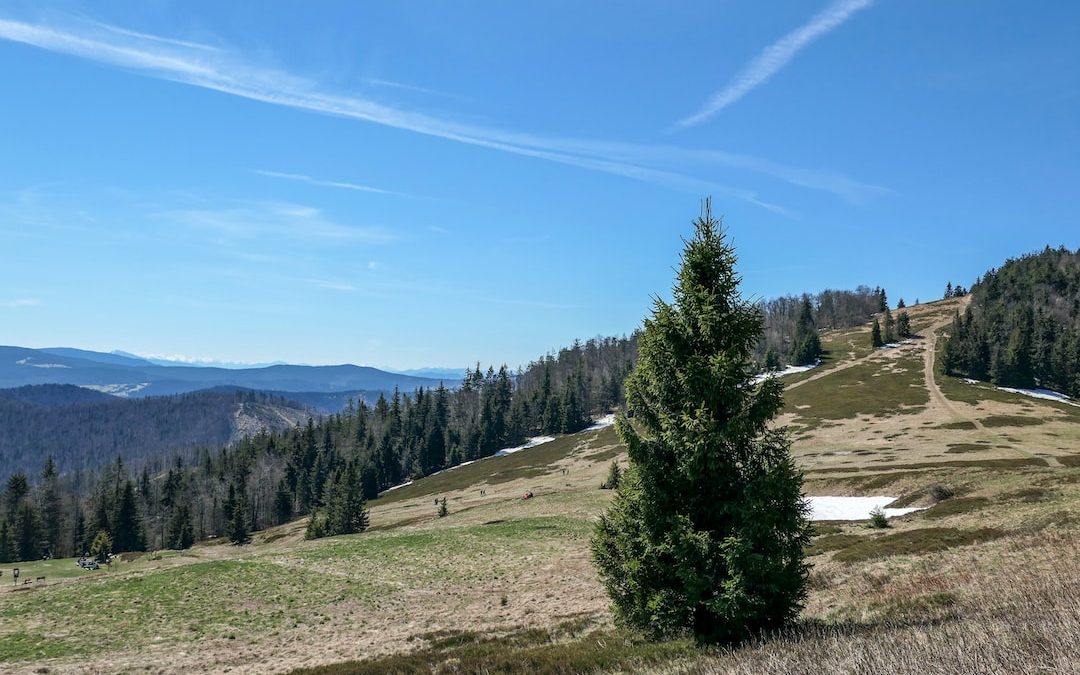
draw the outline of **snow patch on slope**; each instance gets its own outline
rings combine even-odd
[[[924,509],[918,507],[898,508],[884,508],[898,498],[887,496],[855,497],[833,496],[814,496],[805,498],[811,509],[810,521],[831,520],[864,520],[870,518],[870,512],[877,508],[882,509],[886,517],[897,517]]]
[[[38,368],[71,368],[67,365],[54,363],[33,363],[31,357],[27,357],[16,361],[16,365],[25,365]]]
[[[127,397],[140,391],[151,385],[149,382],[137,383],[108,384],[98,385],[80,385],[81,387],[92,390],[121,397]]]
[[[596,419],[592,425],[585,429],[585,431],[592,431],[602,429],[613,425],[615,421],[615,413],[611,413]]]
[[[529,438],[525,444],[515,447],[502,449],[493,454],[494,457],[499,457],[511,454],[547,443],[555,440],[555,437],[549,436],[539,436]]]
[[[1066,394],[1043,388],[1019,388],[999,386],[995,388],[1001,391],[1062,403],[1069,405],[1080,407],[1080,403],[1078,403]],[[963,382],[974,385],[989,384],[981,381],[969,378],[961,378]]]
[[[768,372],[757,375],[752,378],[752,383],[757,384],[763,382],[767,379],[774,377],[781,377],[794,374],[806,372],[820,365],[820,360],[816,360],[814,364],[801,366],[788,366],[781,370]]]
[[[1000,390],[1008,392],[1046,400],[1054,401],[1080,407],[1080,404],[1075,402],[1067,395],[1047,389],[1037,388],[1030,389],[1006,387],[998,387]]]

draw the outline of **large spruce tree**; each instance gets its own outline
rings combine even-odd
[[[741,298],[733,248],[728,244],[706,201],[692,240],[686,243],[671,305],[658,299],[639,339],[639,359],[626,384],[628,416],[619,416],[616,429],[629,450],[630,466],[618,489],[614,502],[599,523],[593,539],[593,555],[619,621],[654,638],[691,633],[701,642],[734,642],[785,624],[796,616],[804,598],[808,567],[802,553],[808,538],[807,507],[801,495],[802,478],[793,461],[785,430],[769,427],[782,406],[782,385],[775,377],[754,385],[752,355],[763,328],[761,311]]]

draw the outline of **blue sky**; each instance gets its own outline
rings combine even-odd
[[[1080,247],[1080,40],[1080,4],[898,0],[533,3],[478,2],[157,2],[11,2],[0,4],[0,328],[6,344],[76,347],[252,362],[359,363],[399,368],[527,361],[578,337],[629,332],[639,325],[655,293],[666,297],[680,248],[702,196],[711,194],[738,248],[744,293],[757,298],[863,284],[884,286],[892,299],[939,298],[946,280],[968,284],[989,267],[1047,244]]]

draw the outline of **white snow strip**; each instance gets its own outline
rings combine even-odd
[[[601,417],[595,421],[592,425],[588,427],[585,431],[592,431],[605,428],[614,424],[615,420],[615,414],[611,413]]]
[[[499,457],[514,453],[553,441],[556,439],[551,436],[540,436],[531,438],[523,445],[511,448],[502,449],[493,454],[494,457]]]
[[[915,507],[903,508],[885,508],[887,504],[892,503],[897,497],[882,496],[860,497],[828,496],[814,496],[806,498],[811,510],[810,520],[814,521],[829,520],[864,520],[870,518],[870,512],[877,508],[881,508],[887,518],[901,516],[924,509]]]
[[[1024,388],[1002,387],[998,386],[998,390],[1040,399],[1053,401],[1070,405],[1080,407],[1080,403],[1078,403],[1065,394],[1048,389],[1038,388]],[[985,384],[990,384],[969,378],[961,378],[963,382],[974,385]]]
[[[1030,389],[1006,387],[997,387],[1002,391],[1018,394],[1041,399],[1054,401],[1080,407],[1080,404],[1076,403],[1067,395],[1047,389],[1037,388]]]
[[[383,493],[389,492],[410,485],[414,481],[410,480],[406,482],[395,486],[390,487],[383,491]]]
[[[27,357],[16,361],[16,365],[26,365],[39,368],[70,368],[70,366],[53,363],[31,363],[31,357]]]
[[[151,383],[145,382],[143,383],[136,383],[93,385],[78,385],[84,388],[121,397],[126,397],[148,387]]]
[[[772,377],[781,377],[794,374],[806,372],[820,365],[820,360],[816,360],[814,364],[801,366],[788,366],[782,370],[763,373],[755,376],[752,380],[753,384],[758,384]]]

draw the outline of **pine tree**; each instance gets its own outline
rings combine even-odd
[[[905,302],[903,298],[900,298],[897,304],[897,309],[902,309],[906,307],[906,306]]]
[[[231,487],[230,492],[234,499],[228,525],[230,541],[236,545],[244,545],[250,541],[250,527],[248,510],[249,508],[245,492],[242,485],[237,489]]]
[[[766,352],[764,360],[764,370],[768,372],[777,371],[781,369],[781,362],[780,357],[777,351],[770,347]]]
[[[115,525],[112,531],[113,549],[118,552],[141,551],[146,549],[141,518],[138,511],[134,486],[131,480],[125,480],[122,490],[114,520]]]
[[[886,343],[890,343],[894,342],[896,338],[895,327],[895,321],[891,311],[886,307],[884,314],[884,323],[883,338]]]
[[[616,489],[618,488],[622,478],[622,471],[617,461],[613,460],[609,468],[609,472],[607,478],[601,486],[601,489]]]
[[[877,319],[875,318],[872,325],[871,338],[872,347],[876,349],[882,347],[884,343],[882,337],[881,327]]]
[[[905,339],[912,336],[910,321],[910,317],[906,311],[902,311],[898,313],[897,322],[897,332],[900,337]]]
[[[185,503],[177,505],[169,522],[168,532],[166,536],[166,545],[172,550],[184,550],[190,548],[194,542],[194,536],[189,506]]]
[[[15,473],[9,477],[6,484],[4,501],[5,507],[5,513],[8,520],[13,520],[22,502],[29,494],[29,485],[26,474],[21,473]]]
[[[446,496],[440,500],[437,512],[437,517],[442,518],[448,516],[449,513]]]
[[[816,326],[814,322],[809,296],[804,296],[799,316],[796,323],[791,356],[791,363],[797,366],[814,364],[821,355],[821,345]]]
[[[657,638],[691,631],[700,642],[735,642],[794,620],[803,601],[808,573],[802,550],[808,539],[807,508],[801,497],[802,478],[793,461],[786,432],[770,425],[782,407],[782,384],[774,378],[753,386],[751,357],[762,332],[762,313],[739,296],[734,250],[727,244],[706,200],[703,215],[695,223],[695,234],[684,250],[672,304],[657,300],[640,336],[638,364],[626,383],[628,410],[633,414],[634,424],[621,415],[615,427],[628,449],[631,465],[593,538],[593,555],[619,621]]]
[[[14,561],[14,547],[8,522],[4,519],[0,519],[0,563],[8,563]]]
[[[72,496],[72,511],[73,515],[72,522],[72,554],[79,556],[85,554],[87,550],[87,541],[85,517],[78,498]]]
[[[292,518],[293,512],[293,500],[292,495],[288,489],[287,481],[284,478],[279,481],[274,500],[274,513],[275,523],[279,525],[286,523]]]
[[[345,534],[352,534],[364,531],[368,525],[368,517],[360,473],[355,462],[350,460],[344,468],[336,472],[327,494],[324,531],[326,536],[333,536]]]
[[[16,512],[14,523],[14,551],[18,559],[23,561],[41,560],[41,531],[38,516],[31,500],[25,497]]]
[[[947,284],[945,291],[944,298],[948,299],[953,297],[953,286],[950,280]]]
[[[43,524],[43,533],[47,549],[51,556],[59,556],[62,548],[62,517],[61,498],[56,465],[53,456],[49,455],[46,460],[41,476],[40,508]]]

